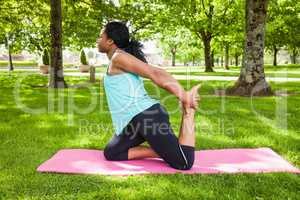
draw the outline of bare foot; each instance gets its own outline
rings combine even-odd
[[[201,84],[198,84],[194,86],[188,91],[187,92],[192,103],[192,105],[188,105],[184,104],[181,102],[181,107],[185,115],[186,114],[193,114],[195,113],[198,106],[198,102],[200,101],[200,97],[198,91],[201,86]]]

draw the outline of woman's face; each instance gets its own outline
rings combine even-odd
[[[101,29],[101,31],[99,37],[97,39],[97,47],[99,52],[104,53],[108,52],[111,47],[113,43],[113,40],[112,40],[108,38],[106,32],[105,34],[104,29]]]

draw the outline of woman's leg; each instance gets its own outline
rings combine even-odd
[[[194,124],[195,109],[189,108],[183,105],[181,105],[182,109],[182,114],[180,130],[179,137],[178,139],[180,144],[186,146],[190,147],[194,147],[195,145],[195,122]],[[152,157],[160,157],[151,147],[139,146],[131,148],[130,147],[129,154],[129,159],[134,159]],[[198,97],[198,86],[195,86],[189,91],[191,96],[195,96],[194,95]]]
[[[133,147],[135,147],[145,142],[145,140],[142,136],[137,133],[133,126],[132,121],[124,128],[124,129],[120,135],[116,135],[116,134],[112,137],[110,141],[106,146],[104,150],[104,155],[107,160],[126,160],[131,159],[129,153],[129,149]]]
[[[190,108],[185,108],[185,111],[183,111],[181,121],[180,131],[179,136],[179,143],[182,145],[190,146],[194,147],[195,145],[195,129],[194,120],[195,110]],[[128,155],[128,159],[134,159],[160,157],[151,147],[141,146],[142,145],[134,147],[133,147],[129,149]]]
[[[159,104],[157,104],[144,111],[137,115],[133,123],[135,127],[138,127],[138,133],[144,137],[149,144],[152,150],[172,167],[178,169],[183,169],[181,170],[189,169],[192,167],[194,160],[194,147],[179,144],[178,139],[171,128],[169,120],[169,116],[166,110]],[[150,148],[148,148],[147,152],[151,154]]]
[[[181,125],[179,135],[179,142],[181,145],[185,145],[194,147],[195,145],[195,121],[194,123],[195,110],[191,108],[185,108],[183,109],[187,110],[182,113],[181,121]]]
[[[129,149],[128,154],[128,158],[129,160],[134,159],[151,158],[159,157],[159,155],[150,147],[140,145],[140,146],[133,147]]]

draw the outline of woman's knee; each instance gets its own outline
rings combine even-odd
[[[104,156],[107,159],[105,160],[114,161],[128,160],[128,151],[120,151],[120,149],[115,148],[117,147],[107,145],[104,150],[103,152]]]
[[[188,170],[192,168],[193,164],[193,162],[188,161],[188,163],[181,163],[183,162],[177,163],[169,163],[170,166],[175,169],[182,170]]]
[[[195,160],[190,160],[189,159],[188,164],[184,169],[185,170],[189,170],[193,167],[194,161]]]
[[[188,163],[185,169],[191,169],[194,163],[195,157],[195,147],[191,146],[183,145],[181,145],[181,147],[184,153],[187,160],[187,164]]]
[[[116,158],[116,153],[113,147],[108,145],[104,148],[104,149],[103,153],[105,158],[107,159],[105,160],[115,160]]]
[[[182,159],[179,159],[174,162],[170,164],[173,168],[181,170],[188,170],[192,168],[194,163],[195,148],[191,146],[184,145],[180,145],[182,149],[184,156],[184,163]]]

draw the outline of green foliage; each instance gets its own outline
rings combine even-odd
[[[286,9],[286,7],[282,5],[281,6],[279,1],[270,1],[268,9],[267,21],[266,30],[266,40],[265,45],[267,49],[268,50],[273,51],[275,47],[277,49],[281,47],[285,44],[287,44],[288,38],[288,26],[289,26],[284,18],[286,17],[284,13]]]
[[[283,13],[287,31],[287,39],[288,37],[287,44],[287,48],[290,50],[291,54],[294,50],[296,54],[300,54],[300,13],[300,1],[296,0],[285,0],[282,4],[282,6],[286,8]]]
[[[266,40],[265,44],[266,48],[269,52],[273,52],[275,56],[275,54],[278,50],[283,49],[288,49],[291,54],[295,54],[299,53],[300,47],[300,2],[296,0],[286,0],[278,1],[272,0],[274,1],[270,1],[268,10],[266,32]]]
[[[80,61],[82,65],[87,65],[88,64],[87,60],[86,55],[83,49],[82,49],[80,53]]]
[[[150,39],[157,38],[156,34],[160,33],[165,37],[169,37],[174,36],[173,42],[178,45],[176,59],[185,62],[191,61],[197,54],[197,60],[204,60],[203,45],[200,45],[204,38],[211,38],[211,51],[214,51],[215,58],[224,54],[224,45],[230,45],[230,55],[242,53],[244,32],[244,0],[194,0],[192,1],[180,0],[171,1],[167,0],[156,1],[152,0],[120,0],[118,5],[113,3],[114,1],[102,1],[86,0],[83,2],[78,0],[70,1],[62,0],[63,28],[63,48],[68,48],[72,50],[79,50],[85,47],[93,47],[100,30],[107,21],[114,19],[126,21],[133,36],[138,39]],[[49,47],[50,43],[50,31],[49,2],[43,0],[29,1],[23,1],[11,0],[9,1],[1,1],[0,36],[0,44],[9,44],[10,51],[14,53],[24,50],[40,54],[45,47]],[[295,50],[299,53],[300,43],[300,19],[299,15],[300,7],[300,1],[296,0],[270,0],[268,12],[268,19],[266,31],[266,48],[271,50],[274,45],[281,47],[286,47],[291,51]],[[178,33],[183,28],[195,35],[191,37],[177,37]],[[162,41],[165,55],[169,54],[170,50],[164,47],[170,46],[169,39],[166,38]],[[191,48],[187,48],[189,43],[194,43]]]
[[[176,49],[176,60],[182,63],[186,63],[194,61],[195,63],[200,61],[200,56],[202,53],[202,45],[199,39],[195,37],[195,35],[187,29],[183,27],[172,27],[170,28],[166,28],[159,33],[156,37],[160,42],[159,46],[163,49],[163,55],[166,57],[171,58],[172,54],[171,53],[171,49],[174,48]]]
[[[49,53],[47,49],[46,48],[43,50],[42,61],[44,65],[49,65],[50,64]]]
[[[35,1],[22,1],[12,0],[10,1],[1,1],[0,8],[1,11],[0,26],[1,31],[0,36],[0,44],[5,44],[6,48],[10,50],[12,53],[16,53],[22,50],[26,50],[37,53],[42,51],[44,47],[50,45],[42,45],[45,41],[49,41],[49,35],[43,33],[49,33],[49,25],[50,27],[49,18],[49,13],[47,9],[48,5],[43,1],[39,0]]]
[[[230,45],[236,48],[235,52],[239,54],[242,51],[237,49],[240,48],[240,39],[243,34],[244,25],[243,27],[244,20],[243,16],[244,10],[243,1],[219,0],[211,0],[207,1],[203,0],[197,0],[191,1],[179,0],[173,1],[164,0],[160,1],[152,1],[155,7],[161,11],[151,18],[156,24],[155,30],[165,35],[165,30],[168,29],[174,33],[168,34],[173,36],[177,34],[178,29],[184,28],[194,34],[193,39],[195,41],[190,41],[192,37],[181,38],[175,37],[170,40],[177,40],[173,44],[173,46],[179,43],[193,43],[198,45],[193,46],[194,50],[184,48],[185,45],[176,45],[181,47],[180,54],[184,52],[186,53],[190,50],[192,50],[191,56],[184,55],[180,56],[180,60],[190,60],[194,58],[194,54],[196,54],[198,58],[204,60],[204,46],[211,49],[205,52],[210,57],[213,51],[215,56],[221,55],[224,44],[223,45],[223,40],[230,40]],[[169,40],[163,40],[167,42],[167,44],[163,46],[168,46]],[[225,35],[229,36],[226,38],[219,38]],[[211,65],[208,61],[206,65]],[[200,41],[203,45],[199,45]],[[172,50],[169,49],[167,52]],[[146,13],[148,17],[151,13],[149,15]]]

